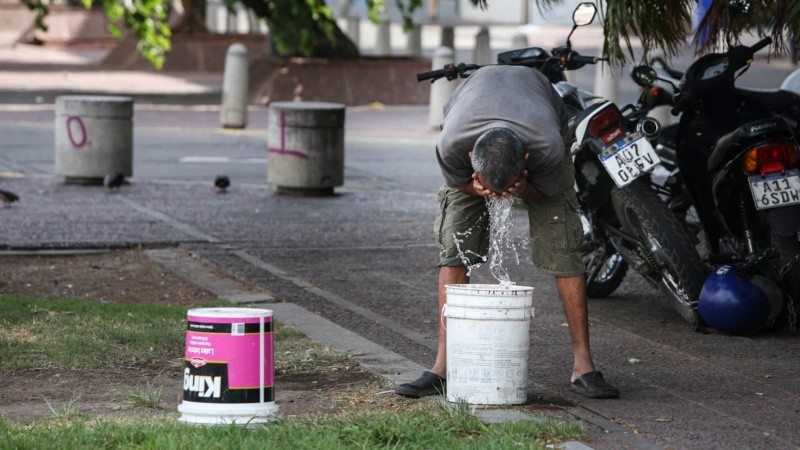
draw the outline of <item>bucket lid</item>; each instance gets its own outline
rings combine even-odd
[[[531,295],[534,289],[533,287],[526,286],[512,285],[507,287],[497,284],[449,284],[445,286],[446,292],[460,293],[472,295],[486,295],[495,297],[500,296]]]
[[[191,309],[187,312],[189,316],[209,318],[251,318],[270,317],[274,314],[272,310],[255,308],[220,307],[219,307],[214,307],[210,308],[203,308]]]

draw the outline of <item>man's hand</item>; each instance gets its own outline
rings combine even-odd
[[[473,173],[472,178],[472,188],[475,195],[483,197],[493,198],[498,196],[498,194],[483,185],[480,180],[477,173]]]
[[[515,179],[509,186],[501,195],[504,198],[508,198],[517,196],[521,196],[527,186],[527,182],[526,180],[527,174],[527,170],[524,170],[522,176]]]

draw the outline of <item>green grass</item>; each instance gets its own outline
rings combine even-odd
[[[141,408],[159,409],[161,401],[164,395],[164,386],[149,383],[149,384],[136,386],[127,390],[126,391],[124,397],[125,402]]]
[[[49,409],[53,415],[54,418],[60,421],[69,421],[78,420],[84,418],[83,414],[80,410],[80,395],[75,395],[65,404],[55,404],[46,398],[43,399]]]
[[[379,448],[406,449],[540,449],[550,443],[582,438],[583,430],[579,423],[543,419],[487,425],[473,416],[465,404],[394,413],[383,412],[366,415],[285,421],[249,428],[238,426],[201,427],[183,424],[170,420],[114,421],[110,420],[76,421],[67,424],[39,423],[29,426],[16,426],[0,418],[0,449],[29,449],[48,448],[71,449],[87,448],[96,449],[194,449],[198,448],[319,449],[375,449]]]
[[[13,371],[52,368],[65,368],[79,370],[101,370],[111,368],[165,367],[165,362],[177,370],[183,365],[187,307],[138,304],[106,304],[84,300],[27,299],[0,295],[1,314],[0,319],[0,370]],[[328,347],[316,343],[294,328],[276,325],[274,333],[276,371],[319,370],[332,367],[349,367],[356,364],[352,359]]]

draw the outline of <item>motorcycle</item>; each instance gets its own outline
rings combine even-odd
[[[735,46],[726,52],[709,54],[697,59],[683,74],[670,68],[660,74],[652,66],[637,66],[632,74],[634,80],[652,94],[660,89],[657,83],[666,83],[675,95],[642,95],[644,109],[660,104],[672,104],[672,115],[682,114],[674,131],[674,140],[662,144],[662,154],[672,152],[677,171],[664,186],[663,194],[669,197],[669,204],[674,212],[685,218],[691,209],[697,213],[697,223],[707,242],[709,263],[755,267],[782,291],[784,297],[783,314],[793,330],[796,320],[794,309],[800,293],[800,242],[797,237],[800,226],[800,152],[797,141],[800,112],[800,72],[794,72],[777,90],[753,90],[735,86],[736,79],[749,68],[755,53],[772,42],[768,37],[752,46]],[[679,87],[672,81],[676,74],[681,78]]]
[[[573,13],[574,25],[564,46],[554,48],[549,52],[539,47],[529,47],[498,54],[498,64],[523,65],[537,69],[547,77],[564,102],[570,121],[570,151],[575,167],[576,187],[584,229],[583,259],[587,269],[587,293],[590,298],[608,297],[619,287],[630,267],[661,291],[684,319],[693,324],[698,324],[697,299],[707,271],[699,255],[683,231],[679,222],[651,187],[650,171],[659,164],[659,158],[650,143],[658,134],[660,126],[656,120],[645,117],[646,112],[629,105],[620,110],[614,103],[580,89],[566,81],[564,71],[579,69],[587,64],[594,64],[604,59],[581,55],[572,49],[570,38],[577,27],[592,23],[597,10],[593,3],[580,3]],[[418,81],[427,80],[464,78],[481,66],[460,63],[417,75]]]

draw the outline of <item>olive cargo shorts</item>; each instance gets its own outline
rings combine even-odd
[[[580,218],[579,206],[574,189],[574,170],[570,156],[566,157],[562,166],[561,190],[557,194],[534,201],[524,202],[528,210],[530,242],[532,260],[539,273],[563,277],[577,276],[586,273],[579,250],[583,237],[583,229]],[[482,262],[482,257],[487,256],[489,247],[489,225],[488,211],[485,198],[466,195],[454,188],[443,186],[438,192],[440,211],[433,227],[440,252],[438,266],[463,266],[464,262],[459,255],[459,248],[471,265]]]

